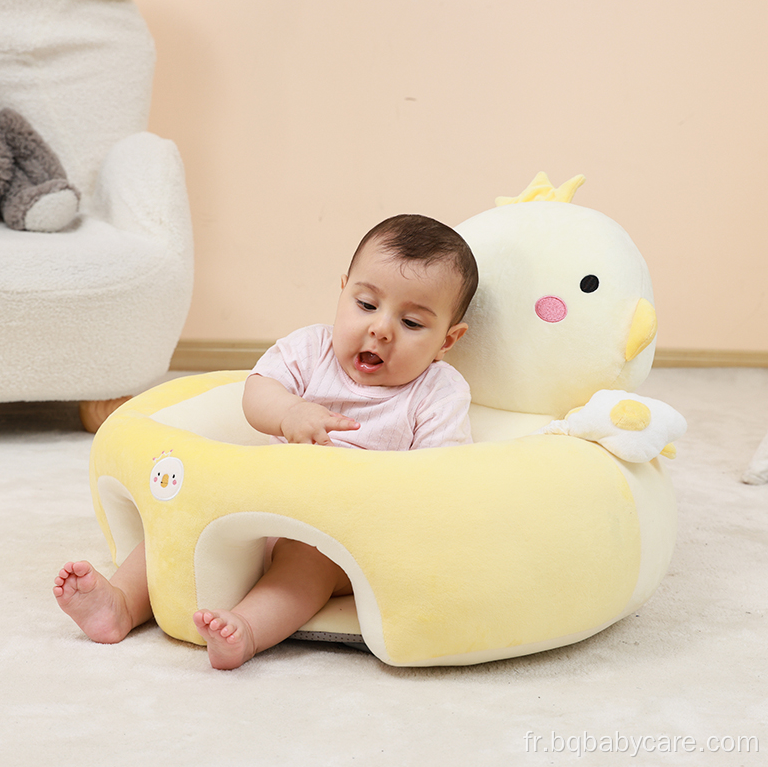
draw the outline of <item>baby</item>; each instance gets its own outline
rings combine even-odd
[[[280,341],[259,360],[244,386],[243,411],[250,425],[277,441],[380,450],[403,450],[470,443],[469,388],[462,376],[442,359],[468,328],[462,319],[478,284],[477,268],[470,248],[452,228],[424,216],[400,215],[381,222],[362,239],[342,280],[334,326],[315,325],[295,332]],[[353,593],[347,574],[317,549],[301,542],[282,538],[268,541],[265,573],[243,600],[230,610],[200,610],[193,615],[196,628],[207,643],[209,659],[213,668],[233,669],[294,633],[333,597]],[[54,593],[61,607],[94,642],[116,643],[151,616],[143,542],[130,554],[109,581],[86,562],[67,563],[55,579]]]

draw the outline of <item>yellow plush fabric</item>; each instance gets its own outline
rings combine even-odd
[[[648,424],[631,389],[643,380],[651,365],[657,323],[647,266],[626,232],[602,214],[569,203],[584,177],[576,177],[556,190],[541,173],[523,194],[456,227],[474,250],[480,271],[480,288],[467,316],[471,330],[449,357],[471,384],[473,445],[406,452],[374,452],[300,445],[272,445],[246,423],[240,405],[246,371],[222,372],[173,380],[128,402],[110,417],[94,438],[90,478],[97,516],[118,565],[144,537],[150,595],[157,622],[170,636],[202,644],[191,618],[196,608],[232,608],[260,577],[266,536],[292,537],[316,546],[345,570],[352,581],[356,614],[330,626],[324,609],[304,628],[308,630],[359,634],[377,658],[394,665],[468,664],[532,653],[582,640],[634,611],[653,593],[669,563],[675,539],[675,500],[669,479],[657,455],[685,427],[683,418],[661,403],[642,401],[655,415]]]
[[[651,367],[655,346],[656,326],[652,286],[646,263],[625,229],[602,213],[567,202],[535,200],[488,209],[455,227],[471,247],[478,263],[480,279],[478,290],[466,316],[470,331],[445,359],[460,370],[471,386],[473,403],[510,412],[551,414],[560,419],[573,408],[585,404],[596,391],[603,389],[633,390],[645,379]],[[561,310],[544,320],[538,307],[550,301]],[[597,280],[598,288],[587,293],[582,284],[591,277]]]
[[[585,181],[585,176],[579,175],[574,177],[558,188],[554,188],[546,174],[540,171],[525,190],[519,195],[515,197],[496,197],[496,205],[499,206],[524,202],[543,201],[571,202],[576,191]]]
[[[657,330],[657,320],[655,310],[649,301],[644,298],[640,298],[634,313],[627,340],[625,355],[626,361],[631,361],[654,340]]]
[[[642,403],[631,400],[622,400],[610,410],[610,416],[612,423],[616,426],[624,430],[637,431],[642,431],[650,425],[651,421],[651,412],[649,408]]]
[[[623,612],[636,585],[640,563],[640,530],[632,493],[615,463],[601,448],[582,440],[539,436],[453,448],[385,453],[294,445],[244,446],[219,442],[154,421],[154,411],[245,376],[241,374],[213,374],[177,380],[136,398],[116,412],[96,436],[92,467],[97,514],[118,562],[138,541],[126,542],[119,557],[107,510],[121,486],[141,517],[146,543],[150,593],[157,622],[167,633],[187,641],[202,643],[190,617],[198,606],[196,581],[205,565],[194,560],[198,542],[206,527],[225,515],[251,515],[247,536],[231,543],[255,551],[263,536],[286,533],[297,520],[296,536],[323,548],[324,536],[308,534],[306,525],[339,543],[358,567],[349,573],[357,594],[374,594],[370,604],[358,597],[358,612],[366,640],[387,663],[406,664],[534,644],[602,627]],[[170,500],[160,500],[152,493],[151,478],[159,455],[183,462],[183,486]]]

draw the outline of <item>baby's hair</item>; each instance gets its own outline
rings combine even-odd
[[[425,267],[437,262],[447,262],[462,279],[462,287],[457,300],[453,324],[461,321],[473,297],[478,285],[478,272],[476,262],[470,247],[454,229],[432,218],[414,214],[402,214],[387,219],[372,228],[363,238],[357,248],[350,263],[348,273],[351,273],[355,260],[366,244],[375,238],[380,240],[383,247],[391,252],[394,258],[405,262],[419,260]]]

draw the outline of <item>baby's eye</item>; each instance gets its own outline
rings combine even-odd
[[[375,306],[367,302],[361,300],[357,300],[358,306],[365,311],[373,311],[377,308]]]
[[[403,319],[403,323],[407,328],[412,329],[418,329],[424,327],[420,323],[407,319]]]

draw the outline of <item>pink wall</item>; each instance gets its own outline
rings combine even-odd
[[[608,213],[628,230],[649,263],[656,293],[660,348],[768,351],[768,154],[766,150],[768,54],[763,40],[768,24],[768,5],[762,0],[731,5],[711,0],[597,0],[530,2],[447,0],[325,0],[216,0],[138,0],[159,49],[151,129],[178,142],[186,164],[196,234],[197,286],[183,339],[271,340],[311,321],[332,321],[340,277],[361,234],[380,219],[399,212],[420,212],[454,224],[491,206],[496,195],[517,195],[540,169],[557,185],[580,172],[588,177],[574,202]]]

